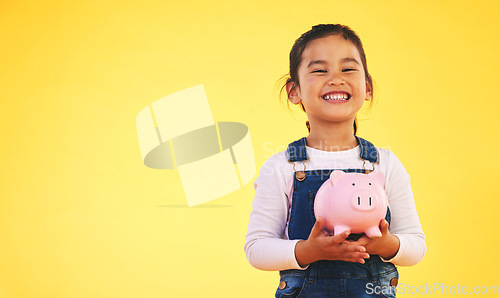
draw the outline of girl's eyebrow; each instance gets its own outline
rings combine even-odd
[[[345,58],[344,59],[343,57],[342,62],[353,62],[359,65],[360,64],[357,59],[349,57]]]
[[[319,64],[326,64],[328,63],[324,60],[314,60],[310,62],[307,67],[308,68],[314,65]],[[341,59],[341,62],[353,62],[359,65],[360,64],[357,59],[349,57],[348,57]]]
[[[319,64],[327,64],[327,62],[323,60],[313,60],[315,61],[311,61],[308,65],[307,68],[309,68],[314,65]]]

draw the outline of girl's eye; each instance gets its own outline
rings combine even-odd
[[[325,70],[320,69],[312,71],[312,73],[324,73],[328,72]]]
[[[343,69],[342,72],[356,71],[356,69],[352,68],[346,68],[348,69]]]

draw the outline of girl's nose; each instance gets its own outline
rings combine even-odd
[[[334,73],[333,73],[328,83],[330,85],[343,85],[345,83],[343,79],[342,75]]]

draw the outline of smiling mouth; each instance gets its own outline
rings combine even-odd
[[[346,101],[350,99],[351,95],[347,93],[343,92],[336,92],[332,93],[328,93],[322,96],[323,99],[329,101]]]

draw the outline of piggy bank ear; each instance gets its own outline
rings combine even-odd
[[[373,179],[383,187],[384,187],[385,183],[385,176],[382,172],[378,171],[373,171],[367,175],[371,178]]]
[[[340,178],[341,177],[345,175],[346,175],[346,173],[340,170],[334,170],[330,175],[330,179],[329,179],[332,185],[335,185]]]

